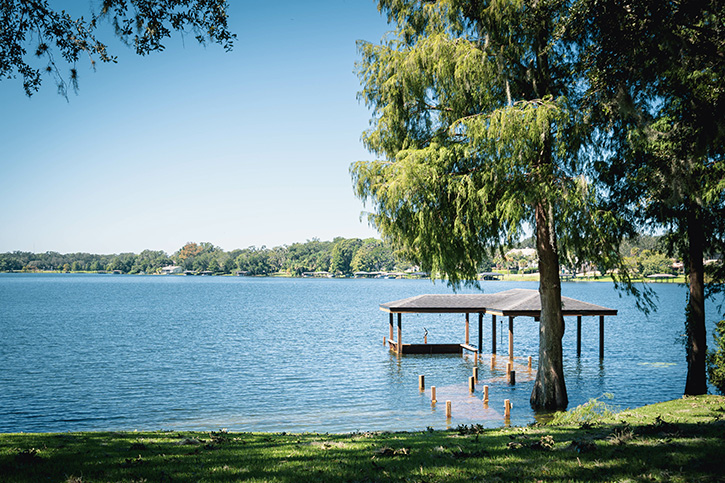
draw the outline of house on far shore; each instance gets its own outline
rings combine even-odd
[[[326,271],[317,271],[313,272],[303,272],[302,275],[303,278],[313,277],[318,278],[334,278],[333,274],[330,273]]]
[[[164,275],[174,274],[181,273],[182,271],[182,267],[178,266],[167,266],[161,268],[161,274]]]

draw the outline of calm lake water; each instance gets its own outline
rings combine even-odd
[[[438,429],[477,422],[489,427],[503,426],[503,399],[513,401],[511,425],[524,425],[535,420],[528,402],[535,374],[519,368],[516,386],[508,386],[503,379],[507,352],[507,322],[497,328],[499,355],[492,366],[490,353],[484,354],[475,395],[470,397],[467,384],[474,365],[474,358],[455,355],[396,356],[383,347],[383,337],[388,335],[388,314],[379,310],[378,304],[425,293],[451,293],[446,284],[420,280],[298,279],[212,277],[0,274],[0,432],[26,432],[175,429],[252,431],[331,432]],[[619,296],[610,283],[564,283],[563,295],[618,309],[619,316],[605,318],[605,359],[598,358],[598,317],[583,318],[582,357],[576,357],[576,318],[568,318],[564,345],[565,373],[571,408],[606,393],[614,394],[611,404],[625,408],[681,397],[687,371],[681,338],[686,287],[675,284],[651,284],[659,297],[659,310],[647,318],[635,309],[633,299]],[[463,341],[464,323],[463,314],[403,315],[403,342],[421,342],[426,328],[429,343]],[[515,320],[515,354],[522,365],[530,354],[536,363],[538,343],[537,323],[523,316]],[[484,292],[493,293],[514,288],[538,288],[536,283],[482,282]],[[439,403],[431,406],[429,390],[418,391],[418,374],[425,374],[427,386],[436,385]],[[708,344],[715,320],[719,320],[716,303],[708,303]],[[484,318],[484,350],[490,352],[491,318]],[[490,385],[490,405],[485,409],[481,401],[482,384]],[[453,400],[453,418],[446,422],[444,400]],[[472,315],[471,342],[477,341],[477,317]]]

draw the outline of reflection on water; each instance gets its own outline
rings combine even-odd
[[[515,318],[515,385],[509,385],[505,373],[508,360],[507,323],[495,328],[499,355],[484,354],[477,362],[473,355],[407,355],[400,357],[383,347],[380,339],[388,334],[388,315],[379,310],[378,304],[425,293],[450,293],[446,286],[425,281],[389,280],[252,279],[229,277],[174,277],[75,275],[0,275],[0,432],[124,429],[227,429],[239,431],[346,431],[440,429],[465,424],[504,425],[504,399],[513,403],[510,425],[522,425],[551,417],[547,414],[534,414],[529,405],[538,354],[538,324],[528,317]],[[681,333],[685,288],[675,284],[656,285],[661,309],[647,318],[637,311],[631,298],[620,298],[608,283],[564,283],[563,295],[619,309],[618,317],[606,317],[605,360],[598,358],[598,319],[593,317],[582,319],[582,356],[576,357],[576,319],[568,320],[564,341],[564,365],[570,408],[611,392],[614,406],[629,407],[681,397],[686,369],[682,344],[676,343]],[[403,341],[422,341],[426,329],[429,343],[462,342],[465,323],[462,314],[418,314],[403,316]],[[488,294],[517,287],[536,288],[532,283],[486,282],[482,287]],[[491,318],[485,317],[482,347],[491,351]],[[468,381],[475,365],[480,369],[474,393],[469,392]],[[709,306],[709,333],[718,318],[713,306]],[[445,419],[445,401],[452,402],[452,418]],[[425,375],[426,390],[418,391],[418,375]],[[482,402],[483,385],[489,386],[489,404]],[[431,404],[430,386],[436,386],[438,403]],[[476,323],[471,326],[471,341],[478,341]],[[533,357],[533,368],[528,370],[528,355]]]

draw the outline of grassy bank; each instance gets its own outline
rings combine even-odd
[[[335,482],[394,481],[419,482],[526,481],[725,481],[725,396],[701,396],[681,399],[597,418],[592,406],[578,409],[566,425],[485,430],[470,426],[453,431],[428,431],[413,433],[305,434],[272,434],[213,432],[117,432],[42,434],[0,434],[0,480],[10,482],[145,482],[312,481]]]

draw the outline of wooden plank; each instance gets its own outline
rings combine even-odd
[[[401,354],[460,354],[462,351],[460,344],[402,344],[401,349]]]

